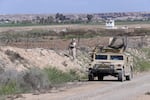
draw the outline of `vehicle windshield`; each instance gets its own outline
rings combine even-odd
[[[123,60],[123,56],[121,55],[111,55],[110,58],[110,60]]]
[[[95,55],[95,59],[98,60],[107,60],[107,55]]]

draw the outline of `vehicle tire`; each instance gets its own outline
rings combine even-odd
[[[94,75],[93,74],[89,74],[88,77],[89,82],[90,81],[94,81]]]
[[[126,78],[126,80],[130,81],[131,79],[131,75],[127,75]]]
[[[98,80],[101,81],[103,80],[104,76],[102,75],[98,75]]]
[[[131,67],[130,74],[126,76],[126,80],[130,81],[133,77],[133,72]]]
[[[118,74],[118,80],[122,82],[124,81],[124,75],[123,71],[120,71]]]
[[[133,74],[133,65],[131,68],[131,78],[132,80],[134,75]]]

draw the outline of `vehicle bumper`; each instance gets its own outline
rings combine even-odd
[[[107,68],[109,69],[105,68],[100,68],[98,69],[89,69],[91,70],[89,71],[95,75],[100,74],[118,74],[118,72],[122,69],[113,69]]]

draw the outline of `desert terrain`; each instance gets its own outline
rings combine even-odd
[[[45,100],[111,100],[109,99],[116,100],[149,100],[150,96],[147,94],[150,90],[149,78],[150,78],[149,72],[141,72],[135,71],[134,78],[132,81],[118,82],[116,78],[110,76],[104,78],[104,81],[95,81],[89,82],[85,76],[87,75],[88,66],[90,62],[90,57],[89,52],[91,52],[95,46],[100,45],[108,45],[109,39],[110,37],[118,35],[118,31],[111,30],[114,32],[111,34],[109,34],[110,30],[109,29],[105,35],[105,33],[101,34],[100,32],[104,32],[105,30],[104,26],[94,25],[56,25],[52,26],[40,26],[18,27],[0,27],[0,32],[1,32],[0,36],[1,40],[0,45],[0,60],[1,62],[0,67],[0,71],[1,77],[0,78],[2,83],[8,83],[10,79],[15,79],[20,82],[20,78],[23,78],[25,84],[29,83],[28,85],[34,90],[32,91],[23,93],[8,95],[4,98],[7,100],[40,100],[44,99]],[[124,33],[131,36],[127,36],[128,44],[128,52],[135,56],[145,60],[149,62],[149,49],[150,45],[149,28],[148,23],[143,25],[129,25],[129,29],[138,29],[137,33],[135,35],[133,31],[127,32]],[[68,72],[71,70],[77,74],[79,74],[80,78],[73,80],[75,81],[67,82],[61,86],[57,86],[52,84],[52,87],[48,88],[50,86],[46,84],[43,85],[42,81],[37,81],[41,79],[36,72],[35,77],[28,76],[28,71],[35,67],[39,69],[45,69],[53,67],[62,71],[63,72]],[[72,37],[68,37],[73,34],[79,36],[76,38],[78,47],[77,50],[77,60],[73,61],[69,53],[68,46],[71,41]],[[80,37],[83,32],[88,32],[88,36],[83,37],[85,38]],[[140,29],[146,29],[147,33],[139,31],[139,26],[140,26]],[[42,30],[40,35],[36,34],[37,30]],[[46,30],[46,35],[41,35],[42,31],[45,34],[43,30]],[[147,51],[141,51],[140,48],[146,48]],[[31,80],[27,80],[23,77],[26,76],[27,78],[31,77]],[[34,82],[34,77],[36,82],[40,82],[42,83],[36,84]],[[51,35],[51,31],[58,35]],[[92,33],[95,37],[90,37]],[[22,86],[22,83],[19,83],[19,86]],[[43,87],[48,89],[43,90],[42,91]],[[13,37],[13,33],[18,33],[16,34]],[[67,37],[63,37],[64,33]],[[76,33],[81,32],[80,35]],[[120,37],[123,34],[119,34]],[[120,25],[119,27],[124,27]],[[20,74],[25,76],[20,76]],[[27,32],[31,32],[31,34]],[[99,33],[97,37],[97,33]],[[8,76],[9,77],[3,77]]]

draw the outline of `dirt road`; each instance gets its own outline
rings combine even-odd
[[[144,73],[146,74],[139,75],[135,77],[132,81],[128,81],[122,82],[114,81],[117,80],[112,78],[111,80],[104,79],[106,80],[104,81],[95,81],[86,83],[86,85],[83,81],[83,85],[69,89],[65,89],[61,88],[59,92],[55,91],[54,93],[40,94],[41,95],[24,94],[23,97],[25,98],[20,98],[16,100],[150,100],[150,95],[142,98],[138,97],[143,95],[147,92],[150,91],[150,74],[148,73]]]

